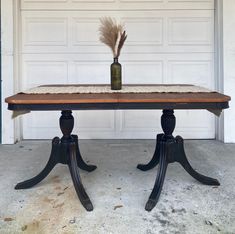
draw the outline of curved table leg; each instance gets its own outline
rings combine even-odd
[[[184,148],[183,138],[179,136],[177,136],[176,139],[176,141],[178,145],[178,153],[177,162],[179,162],[188,173],[197,180],[202,183],[206,185],[212,185],[216,186],[220,185],[219,181],[216,179],[205,176],[195,171],[192,167],[188,161],[185,153]]]
[[[69,162],[68,164],[71,175],[75,189],[80,200],[82,204],[87,211],[91,211],[93,210],[93,206],[82,184],[78,169],[77,164],[76,148],[76,144],[75,142],[71,142],[70,144],[69,142]]]
[[[79,149],[78,138],[78,136],[76,135],[71,135],[74,141],[75,141],[76,147],[77,163],[78,167],[83,170],[90,172],[94,171],[97,167],[98,166],[92,165],[90,165],[85,162],[82,157]]]
[[[160,141],[164,135],[165,134],[158,134],[157,137],[156,146],[154,154],[152,158],[148,164],[139,164],[138,163],[137,168],[143,171],[147,171],[152,169],[156,166],[158,165],[159,161],[159,153]]]
[[[48,162],[43,170],[36,176],[31,179],[25,181],[17,184],[15,187],[15,189],[27,189],[32,187],[42,181],[51,171],[58,162],[57,163],[57,158],[56,158],[58,150],[59,150],[60,139],[57,137],[55,137],[52,141],[52,148],[50,157]]]
[[[164,181],[168,163],[167,162],[167,142],[162,141],[159,145],[160,149],[159,148],[160,155],[159,168],[154,186],[151,194],[146,204],[145,209],[145,210],[150,211],[154,208],[157,203],[161,193],[162,188]]]

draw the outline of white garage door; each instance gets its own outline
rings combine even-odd
[[[214,88],[214,0],[151,0],[147,1],[141,0],[41,0],[22,0],[20,8],[20,38],[21,72],[20,76],[23,90],[37,85],[54,83],[63,84],[110,83],[109,67],[112,62],[112,55],[108,48],[99,42],[98,37],[99,18],[103,16],[111,16],[125,22],[128,39],[120,57],[120,61],[123,67],[123,83],[153,84],[166,83],[187,83],[199,85],[210,88]],[[156,134],[160,132],[160,111],[135,111],[82,111],[74,113],[76,123],[74,132],[78,133],[80,138],[155,138]],[[176,134],[180,134],[185,138],[214,138],[215,134],[214,119],[213,115],[204,111],[176,111],[177,121]],[[23,139],[48,139],[60,134],[58,124],[59,112],[34,112],[23,117]]]

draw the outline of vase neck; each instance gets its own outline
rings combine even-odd
[[[118,57],[115,57],[114,59],[114,63],[118,63]]]

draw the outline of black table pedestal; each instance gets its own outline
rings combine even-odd
[[[184,144],[183,139],[179,136],[175,137],[174,138],[172,134],[174,130],[176,121],[173,110],[163,110],[163,114],[161,118],[161,123],[164,134],[157,135],[157,139],[156,148],[153,156],[151,160],[148,164],[140,164],[136,167],[144,172],[153,168],[159,164],[159,168],[154,186],[151,194],[145,207],[146,211],[151,211],[157,203],[160,196],[166,173],[167,167],[169,163],[177,162],[181,164],[186,171],[193,177],[200,182],[207,185],[215,185],[217,186],[221,184],[215,179],[200,174],[193,169],[187,159],[184,149]]]
[[[51,171],[55,166],[55,165],[59,163],[68,165],[73,182],[75,189],[80,200],[83,205],[87,211],[93,211],[93,206],[82,184],[81,179],[79,173],[78,167],[83,170],[90,172],[96,169],[97,167],[93,165],[89,165],[85,163],[81,156],[78,144],[78,137],[75,135],[71,135],[74,125],[74,119],[72,115],[72,111],[62,111],[62,115],[60,118],[60,127],[63,134],[63,138],[55,137],[52,141],[52,148],[50,157],[48,162],[45,168],[36,176],[31,179],[27,180],[16,185],[15,189],[25,189],[30,188],[42,181]]]
[[[42,181],[58,163],[68,165],[75,189],[82,204],[88,212],[93,210],[93,206],[82,184],[78,168],[90,172],[96,169],[97,167],[93,165],[89,165],[85,163],[81,156],[78,144],[78,139],[77,135],[71,135],[74,125],[74,119],[72,115],[72,111],[62,111],[62,115],[60,118],[60,128],[63,134],[63,138],[55,137],[52,141],[52,148],[50,157],[48,162],[44,169],[36,176],[31,179],[27,180],[16,185],[15,189],[25,189],[30,188]],[[183,140],[180,136],[174,137],[172,134],[174,130],[176,121],[175,122],[174,110],[163,110],[163,114],[161,118],[161,123],[164,134],[157,135],[157,140],[155,152],[151,160],[148,164],[140,164],[136,167],[143,171],[150,170],[159,164],[159,168],[153,189],[145,208],[147,211],[151,211],[157,203],[160,196],[168,164],[175,162],[179,162],[188,173],[197,180],[206,185],[220,185],[217,180],[200,174],[193,169],[187,159],[184,149],[184,144]]]

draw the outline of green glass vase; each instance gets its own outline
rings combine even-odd
[[[111,65],[111,69],[110,67],[111,73],[111,89],[114,90],[121,90],[122,88],[122,69],[121,65],[118,61],[118,58],[114,58],[114,62]]]

